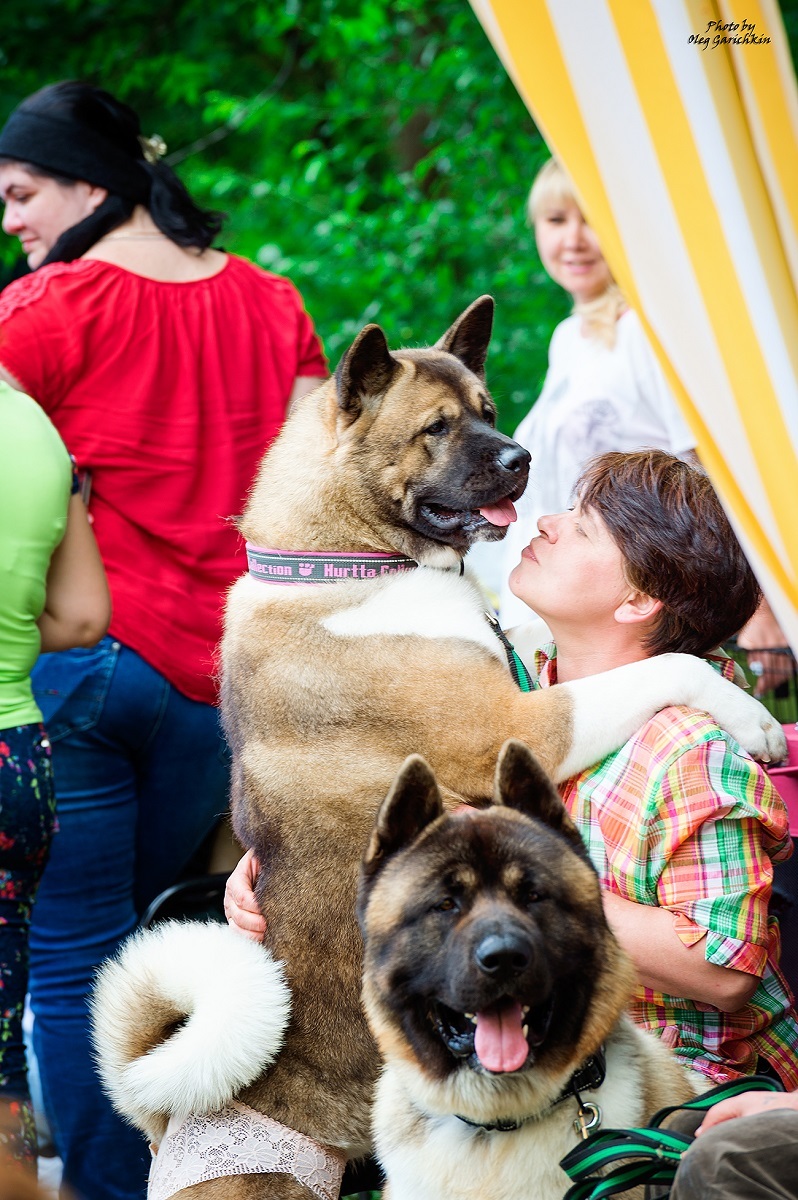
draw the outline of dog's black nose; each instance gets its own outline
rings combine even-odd
[[[508,932],[500,934],[489,934],[476,946],[475,955],[478,965],[484,973],[493,976],[511,976],[520,974],[529,966],[531,955],[527,943],[518,934]]]
[[[511,442],[500,450],[497,456],[497,462],[500,467],[513,474],[518,474],[527,469],[531,460],[531,454],[517,443]]]

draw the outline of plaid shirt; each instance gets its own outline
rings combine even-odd
[[[726,1013],[704,1003],[663,994],[640,985],[629,1009],[636,1023],[659,1034],[689,1066],[718,1083],[756,1072],[759,1055],[772,1065],[788,1089],[798,1088],[798,1025],[789,988],[778,968],[780,944],[777,920],[767,917],[774,863],[787,858],[792,850],[786,810],[764,771],[703,712],[676,706],[662,710],[619,750],[559,786],[564,803],[581,832],[604,888],[632,902],[671,909],[678,938],[688,947],[703,939],[706,961],[762,977],[751,1000],[738,1012]],[[551,643],[535,652],[536,687],[556,684],[556,649]],[[728,659],[712,663],[730,678],[735,665]]]

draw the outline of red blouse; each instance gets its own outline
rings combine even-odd
[[[240,513],[260,459],[281,425],[296,376],[326,376],[324,352],[299,294],[289,280],[267,273],[245,260],[229,256],[221,272],[206,280],[182,283],[153,281],[97,259],[53,264],[13,283],[0,296],[0,363],[48,413],[81,469],[91,472],[90,510],[113,597],[112,635],[139,653],[183,693],[199,701],[216,702],[214,659],[226,589],[247,568],[242,542],[229,518]]]

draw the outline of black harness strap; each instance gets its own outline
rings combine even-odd
[[[509,669],[514,681],[521,691],[527,693],[533,690],[532,680],[527,669],[501,627],[497,618],[493,614],[485,612],[485,616],[499,640],[503,645],[507,658]]]

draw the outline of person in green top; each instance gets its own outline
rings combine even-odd
[[[39,652],[94,644],[104,635],[110,618],[110,601],[103,568],[65,446],[45,413],[33,399],[0,382],[0,1156],[35,1167],[36,1143],[22,1035],[22,1016],[28,976],[28,937],[33,900],[48,854],[55,820],[55,802],[49,744],[31,688],[30,672]]]

